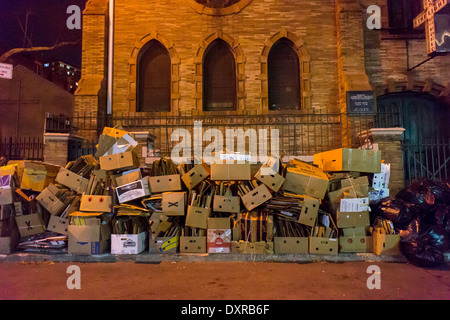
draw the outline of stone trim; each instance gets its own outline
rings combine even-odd
[[[260,76],[261,88],[260,92],[261,110],[265,113],[269,112],[268,99],[268,57],[271,47],[280,39],[285,38],[291,41],[294,49],[298,55],[299,59],[299,63],[300,71],[299,69],[300,81],[300,109],[311,109],[311,68],[310,66],[311,58],[302,39],[286,29],[287,28],[281,28],[279,32],[276,33],[266,40],[260,56]]]
[[[218,39],[224,40],[230,47],[235,59],[237,92],[237,113],[243,113],[245,109],[245,100],[246,96],[245,89],[245,58],[238,42],[236,41],[230,36],[224,33],[221,29],[217,29],[214,33],[207,35],[199,45],[194,59],[195,69],[195,82],[194,97],[195,103],[194,108],[196,112],[202,113],[206,113],[209,111],[203,111],[203,62],[204,54],[209,45],[215,40]]]
[[[180,96],[179,89],[180,75],[179,70],[181,61],[174,46],[173,42],[156,31],[154,31],[144,36],[140,39],[136,41],[129,60],[128,81],[128,103],[130,112],[136,112],[137,88],[137,62],[140,51],[150,40],[157,40],[168,50],[171,61],[171,110],[169,113],[179,113],[179,104]]]
[[[208,7],[199,3],[194,0],[184,0],[185,3],[195,11],[200,14],[215,16],[223,16],[233,14],[237,14],[250,4],[254,0],[242,0],[230,6],[222,8],[214,8]]]

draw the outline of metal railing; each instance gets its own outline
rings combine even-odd
[[[44,146],[42,138],[32,137],[19,137],[17,138],[11,137],[0,139],[0,157],[4,157],[8,160],[32,160],[43,161],[43,150]]]
[[[194,141],[194,135],[200,135],[200,139],[203,149],[212,142],[207,139],[203,139],[206,131],[214,128],[221,132],[225,140],[227,135],[239,132],[245,134],[245,149],[249,150],[255,140],[261,148],[262,140],[266,139],[266,145],[270,147],[273,139],[277,139],[280,154],[297,156],[302,155],[310,155],[315,153],[342,147],[357,148],[363,145],[367,142],[365,137],[359,134],[372,128],[395,127],[401,125],[398,112],[365,114],[327,113],[319,111],[312,112],[286,111],[287,112],[265,113],[249,112],[245,114],[205,113],[180,113],[176,115],[161,113],[119,113],[111,114],[89,113],[78,113],[71,117],[47,114],[46,125],[46,132],[54,132],[71,133],[84,137],[89,141],[96,141],[105,126],[111,127],[120,126],[125,130],[131,132],[149,132],[154,148],[158,150],[162,156],[169,156],[171,151],[180,142],[173,133],[184,129]],[[232,138],[239,144],[238,138]],[[256,135],[257,140],[250,139]]]

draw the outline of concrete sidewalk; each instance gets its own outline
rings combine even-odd
[[[276,262],[226,261],[150,261],[119,261],[115,263],[99,262],[95,263],[73,262],[35,261],[26,260],[7,263],[4,259],[0,266],[0,299],[90,300],[104,299],[109,300],[224,300],[307,300],[311,299],[328,300],[344,299],[353,300],[377,300],[418,299],[423,300],[450,299],[450,276],[448,264],[436,269],[425,269],[416,267],[408,263],[395,263],[383,261],[335,262],[318,261]],[[80,289],[69,289],[66,284],[73,273],[67,268],[74,265],[79,267]],[[378,269],[380,289],[370,289],[367,284],[369,277],[373,275],[368,268],[375,265]]]

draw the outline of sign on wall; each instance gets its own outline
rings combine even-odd
[[[0,78],[8,79],[12,79],[13,75],[13,66],[12,64],[0,63]]]
[[[373,91],[347,91],[347,114],[366,113],[375,113],[375,100]]]

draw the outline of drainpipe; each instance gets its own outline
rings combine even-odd
[[[109,13],[108,36],[108,73],[107,86],[107,114],[112,114],[112,108],[113,86],[113,57],[114,51],[113,53],[114,43],[114,0],[109,0]]]

